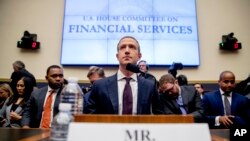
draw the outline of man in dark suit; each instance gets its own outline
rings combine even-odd
[[[250,107],[249,106],[249,102],[247,98],[237,93],[233,92],[233,90],[235,86],[235,75],[230,71],[224,71],[220,74],[218,83],[220,87],[219,90],[211,92],[205,93],[204,97],[203,98],[204,110],[207,122],[209,123],[210,128],[231,128],[243,126],[246,126],[250,119],[249,112]]]
[[[179,86],[177,78],[176,80],[173,75],[169,74],[162,75],[159,81],[159,87],[161,104],[163,105],[163,110],[164,114],[192,114],[194,117],[195,122],[202,122],[204,118],[202,105],[201,103],[201,99],[198,93],[193,86],[189,86],[187,85],[183,86]]]
[[[97,80],[104,78],[105,78],[105,73],[103,68],[95,66],[90,66],[89,71],[87,75],[87,76],[89,80],[91,85],[89,87],[85,87],[84,90],[86,93],[84,95],[84,103],[83,101],[84,106],[82,107],[87,107],[85,106],[89,104],[87,104],[88,102],[89,97],[92,87],[93,83]],[[85,109],[86,108],[82,109],[85,110]],[[84,111],[83,111],[84,113],[86,112]]]
[[[98,80],[94,82],[88,101],[88,103],[84,108],[85,113],[96,114],[120,114],[118,115],[127,114],[150,114],[154,113],[157,114],[161,112],[159,105],[158,107],[159,102],[157,90],[155,85],[152,81],[139,77],[134,73],[125,69],[128,63],[136,65],[137,61],[141,58],[140,47],[139,43],[134,37],[128,36],[124,36],[126,37],[121,38],[117,46],[117,52],[116,56],[119,63],[119,67],[118,71],[115,75]],[[130,95],[128,97],[127,91],[129,91]],[[126,97],[124,91],[126,90]],[[129,90],[126,89],[130,86]]]
[[[37,88],[36,78],[35,78],[33,74],[28,71],[25,67],[25,64],[21,61],[18,60],[16,61],[12,64],[14,72],[11,74],[11,78],[10,85],[13,91],[13,92],[17,93],[16,90],[16,85],[18,80],[20,80],[20,78],[25,77],[26,77],[30,78],[32,82],[32,86],[35,88]]]
[[[145,60],[140,60],[137,65],[139,65],[137,66],[141,69],[140,70],[142,73],[139,74],[139,76],[144,77],[146,79],[152,80],[153,82],[157,83],[157,81],[155,77],[151,74],[149,72],[149,66]]]
[[[45,126],[41,126],[41,121],[44,115],[44,105],[50,94],[52,95],[52,108],[51,113],[51,117],[54,117],[59,111],[58,106],[59,108],[60,98],[60,92],[62,88],[64,81],[63,69],[60,66],[54,65],[48,67],[46,76],[45,77],[49,85],[39,89],[33,91],[26,107],[24,111],[21,123],[24,129],[29,127],[34,128],[47,128],[51,127],[51,124],[52,118],[51,118],[49,123]],[[51,90],[52,91],[54,92],[51,94]]]

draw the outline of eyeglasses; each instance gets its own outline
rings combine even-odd
[[[165,90],[164,93],[168,93],[172,91],[173,91],[175,84],[171,84],[171,86],[167,87],[169,88]]]

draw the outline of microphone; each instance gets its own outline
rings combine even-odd
[[[126,67],[126,69],[132,72],[137,73],[143,73],[138,66],[130,63],[128,63]]]

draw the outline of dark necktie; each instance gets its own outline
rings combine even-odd
[[[224,105],[225,111],[225,115],[231,115],[231,106],[229,101],[228,98],[230,96],[229,93],[224,93]]]
[[[125,78],[126,82],[123,94],[123,107],[122,114],[132,114],[133,100],[132,94],[132,90],[130,84],[130,82],[131,78]]]

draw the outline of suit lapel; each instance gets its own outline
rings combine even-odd
[[[60,100],[61,96],[60,98],[62,89],[61,87],[57,92],[55,100],[53,107],[53,116],[55,116],[59,111],[59,106]]]
[[[187,104],[188,106],[188,104],[189,98],[188,100],[189,96],[188,98],[189,93],[186,92],[188,91],[184,91],[182,86],[181,89],[181,95],[183,103],[183,104],[185,107],[186,112],[188,113],[189,110]]]
[[[217,91],[215,94],[215,103],[214,104],[216,105],[214,105],[217,110],[218,107],[220,114],[224,114],[224,108],[221,93],[220,95],[220,91]]]
[[[236,111],[236,106],[237,108],[236,104],[237,106],[237,100],[238,102],[237,98],[237,94],[236,96],[233,92],[232,94],[231,101],[231,113],[232,115],[236,113],[233,112]]]
[[[171,111],[173,111],[173,114],[182,114],[182,113],[178,104],[177,103],[176,99],[169,99],[171,100],[166,100],[167,103],[166,104],[170,106]]]
[[[118,99],[118,89],[117,78],[117,74],[114,75],[108,79],[107,84],[108,92],[110,100],[113,106],[114,112],[116,114],[118,114],[119,105],[118,102],[119,104]]]
[[[44,89],[43,87],[38,95],[39,95],[38,98],[38,102],[37,100],[38,104],[38,112],[41,113],[43,112],[43,107],[45,100],[46,95],[48,90],[48,87],[44,87]]]
[[[143,94],[145,94],[144,89],[143,90],[144,83],[143,79],[140,79],[142,78],[137,76],[138,84],[138,88],[137,103],[137,114],[140,114],[142,111],[142,107],[140,106],[142,101],[143,101]]]

